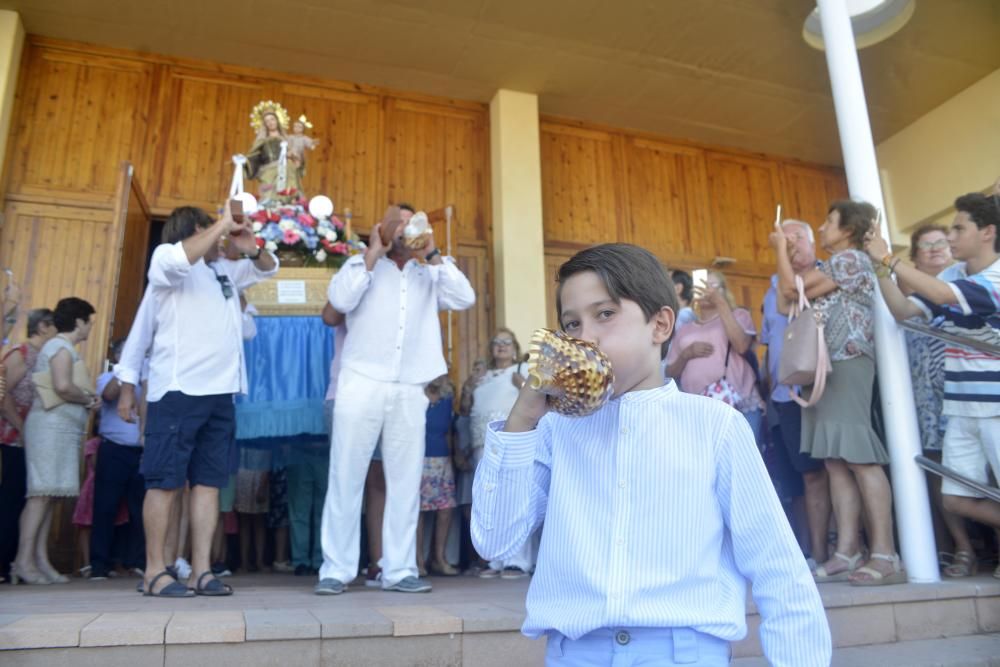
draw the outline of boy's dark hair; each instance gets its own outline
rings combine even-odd
[[[207,212],[200,208],[189,206],[182,206],[174,209],[165,221],[162,233],[162,239],[164,243],[176,243],[192,236],[200,229],[209,228],[214,222]]]
[[[75,297],[68,297],[58,301],[52,318],[58,332],[63,333],[71,332],[76,328],[78,319],[86,322],[96,311],[90,303],[82,299]]]
[[[1000,253],[1000,196],[996,195],[987,196],[980,193],[970,193],[956,198],[954,205],[957,211],[966,213],[980,230],[992,224],[995,230],[994,251]]]
[[[853,247],[857,249],[864,248],[866,236],[870,230],[874,229],[875,223],[878,213],[874,206],[866,202],[859,202],[848,200],[839,200],[832,202],[828,210],[828,214],[834,211],[839,212],[839,228],[848,233]]]
[[[918,245],[923,236],[932,232],[941,232],[947,235],[948,231],[947,228],[941,225],[932,223],[927,223],[919,227],[911,234],[910,243],[909,257],[911,261],[915,261],[918,250]]]
[[[408,212],[414,213],[416,212],[414,207],[408,203],[400,203],[397,205],[400,210],[410,211]]]
[[[558,286],[556,296],[557,317],[561,319],[561,290],[566,280],[579,273],[592,271],[600,278],[612,300],[618,303],[625,299],[635,302],[649,321],[664,306],[670,307],[675,314],[678,310],[678,303],[673,284],[661,262],[650,252],[640,247],[629,244],[616,243],[599,245],[581,251],[560,266],[557,278]],[[670,340],[662,344],[661,357],[665,356]]]
[[[30,337],[39,333],[39,328],[41,324],[54,325],[54,315],[53,311],[47,308],[39,308],[30,310],[27,317],[27,336]]]
[[[676,285],[681,285],[681,291],[680,298],[689,303],[693,300],[693,280],[691,274],[685,271],[677,269],[671,272],[671,280]]]

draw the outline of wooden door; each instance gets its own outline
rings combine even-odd
[[[117,272],[115,279],[115,298],[111,313],[111,341],[127,336],[142,298],[146,282],[146,259],[150,236],[150,228],[152,220],[147,202],[134,176],[134,168],[127,162],[121,166],[114,214],[119,236],[119,252],[120,262],[116,262]]]

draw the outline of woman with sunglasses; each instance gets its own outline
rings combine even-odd
[[[906,331],[912,383],[922,446],[925,455],[940,462],[947,418],[941,414],[944,389],[944,368],[945,344],[941,340]],[[932,499],[932,515],[940,553],[941,566],[945,575],[953,578],[970,576],[976,573],[976,555],[964,519],[943,509],[940,478],[929,474],[928,482]],[[949,282],[961,277],[954,262],[947,237],[947,228],[934,224],[920,226],[911,236],[910,259],[919,271]],[[948,535],[953,543],[953,550],[949,551],[942,546],[948,542]]]
[[[490,343],[486,373],[481,376],[473,391],[470,415],[473,471],[483,456],[487,425],[492,421],[506,418],[517,398],[519,390],[524,381],[521,348],[514,333],[508,328],[498,328]],[[480,572],[479,576],[483,578],[501,577],[507,579],[521,578],[528,575],[533,566],[532,540],[528,540],[520,553],[510,560],[491,562],[488,567]],[[469,476],[470,497],[472,475]]]

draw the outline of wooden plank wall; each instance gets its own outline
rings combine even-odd
[[[466,376],[469,360],[481,355],[491,334],[490,281],[489,114],[485,104],[401,94],[367,86],[72,43],[31,36],[23,58],[6,165],[0,185],[7,220],[0,232],[0,263],[12,266],[25,283],[25,306],[53,304],[58,297],[75,294],[93,301],[100,318],[89,345],[95,371],[106,347],[117,276],[117,260],[109,251],[119,163],[130,160],[152,216],[163,217],[178,205],[197,205],[213,212],[226,199],[232,173],[231,154],[248,151],[253,140],[248,113],[260,99],[282,102],[292,116],[308,114],[319,146],[307,155],[306,194],[328,194],[339,212],[351,208],[355,229],[366,234],[388,204],[404,201],[428,210],[454,204],[453,249],[464,266],[468,265],[479,299],[474,312],[454,316],[452,368],[456,378]],[[113,324],[119,335],[132,314],[123,311]],[[437,241],[444,246],[443,227]],[[136,293],[138,286],[121,286]]]
[[[647,247],[672,268],[707,268],[718,255],[736,260],[724,271],[737,302],[751,309],[759,326],[759,309],[773,269],[773,254],[767,242],[778,202],[783,206],[783,217],[802,219],[817,228],[825,218],[829,201],[848,196],[843,170],[762,155],[704,146],[558,118],[542,118],[541,129],[543,215],[549,302],[549,325],[556,324],[553,280],[559,265],[580,248],[604,242],[623,241]]]

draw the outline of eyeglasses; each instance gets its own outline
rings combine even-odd
[[[922,241],[917,244],[917,247],[922,250],[942,250],[948,248],[949,246],[947,239],[941,239],[932,242],[930,241]]]
[[[497,345],[506,346],[513,345],[513,340],[509,338],[494,338],[491,342],[492,344]]]
[[[225,299],[229,299],[233,297],[234,291],[228,275],[216,273],[216,278],[220,286],[220,288]]]

